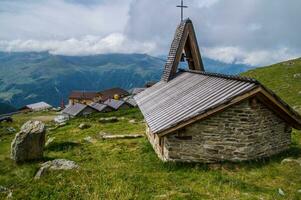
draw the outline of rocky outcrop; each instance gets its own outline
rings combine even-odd
[[[68,160],[64,159],[54,159],[56,160],[48,161],[46,162],[41,165],[41,167],[37,173],[36,172],[35,179],[38,179],[48,171],[59,170],[70,170],[79,168],[79,166],[73,161]]]
[[[21,128],[20,132],[17,133],[11,145],[11,159],[12,159],[17,162],[23,162],[25,161],[41,159],[43,156],[43,150],[45,143],[45,126],[42,122],[38,121],[27,121]]]

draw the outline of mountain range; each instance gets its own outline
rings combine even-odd
[[[134,87],[143,87],[146,82],[159,80],[165,63],[165,56],[159,57],[155,57],[145,54],[107,54],[88,56],[71,56],[53,55],[46,52],[0,52],[0,102],[9,104],[15,107],[19,107],[40,101],[44,101],[55,106],[59,105],[62,99],[67,100],[69,93],[73,90],[100,91],[112,87],[120,87],[126,89],[130,89]],[[230,74],[235,74],[247,71],[252,68],[250,66],[234,64],[228,64],[205,58],[203,59],[206,71]]]

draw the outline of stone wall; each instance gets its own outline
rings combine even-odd
[[[249,160],[263,157],[267,157],[288,149],[291,142],[291,128],[287,126],[285,122],[277,116],[265,106],[259,102],[254,100],[251,101],[247,100],[243,102],[204,120],[189,125],[184,128],[161,138],[157,138],[151,133],[147,134],[149,138],[155,138],[150,140],[156,152],[162,160],[172,161],[193,162],[203,162],[208,163],[228,160],[229,161],[236,161]]]

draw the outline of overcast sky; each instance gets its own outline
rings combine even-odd
[[[87,55],[105,53],[147,53],[153,55],[166,55],[174,34],[177,25],[180,21],[180,10],[175,7],[181,0],[0,0],[0,51],[48,51],[53,54],[72,55]],[[301,56],[301,28],[300,24],[301,16],[301,0],[186,0],[185,3],[190,7],[185,10],[185,16],[192,19],[196,30],[201,51],[204,56],[217,60],[229,63],[241,63],[258,66],[269,64]]]

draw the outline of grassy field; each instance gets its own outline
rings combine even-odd
[[[161,199],[278,199],[301,199],[301,174],[301,167],[296,164],[280,164],[283,159],[288,157],[301,158],[301,132],[294,130],[292,136],[293,143],[290,150],[269,159],[240,163],[226,163],[213,165],[162,163],[157,157],[146,138],[119,140],[99,140],[95,143],[89,143],[83,140],[87,136],[95,137],[101,132],[116,134],[130,134],[143,133],[145,127],[142,116],[136,108],[131,110],[104,114],[94,115],[88,118],[77,118],[70,120],[66,126],[47,132],[47,138],[55,137],[54,141],[46,148],[44,161],[60,158],[72,160],[80,164],[80,169],[73,171],[62,171],[50,172],[38,180],[32,179],[43,161],[17,165],[9,159],[10,149],[10,144],[15,134],[6,130],[8,126],[12,126],[18,130],[21,124],[30,119],[43,120],[49,127],[53,126],[51,120],[56,113],[51,112],[23,114],[14,116],[14,124],[2,123],[0,129],[0,185],[9,188],[13,193],[13,199]],[[275,71],[273,67],[252,71],[247,74],[252,75],[274,90],[289,103],[296,107],[301,106],[301,99],[298,93],[301,89],[301,84],[297,84],[291,75],[285,75],[278,70],[290,71],[285,64]],[[116,123],[100,124],[98,118],[110,116],[124,117]],[[80,123],[86,123],[91,125],[90,129],[80,130],[78,127]],[[0,199],[6,199],[7,193],[0,193]],[[128,122],[133,118],[139,123],[133,124]],[[301,73],[300,67],[298,69],[291,74]],[[278,193],[280,188],[284,192],[284,196]]]

